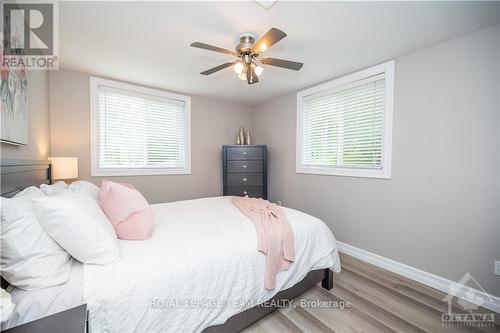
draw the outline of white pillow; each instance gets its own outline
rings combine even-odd
[[[121,254],[116,235],[112,225],[95,201],[91,198],[87,196],[75,194],[65,194],[67,195],[49,196],[33,199],[35,210],[41,224],[47,233],[73,257],[83,263],[88,264],[98,264],[103,265],[111,262],[118,258]]]
[[[21,196],[9,199],[1,198],[0,273],[8,282],[17,287],[26,290],[33,290],[62,284],[68,281],[71,269],[71,258],[68,253],[55,242],[42,228],[34,212],[32,198],[42,197],[44,193],[33,191]]]
[[[35,197],[39,196],[43,196],[45,195],[38,187],[34,186],[29,186],[31,187],[26,188],[15,195],[14,197],[20,197],[28,195],[29,196]]]
[[[59,181],[51,185],[44,184],[40,185],[40,189],[44,194],[48,196],[55,195],[57,194],[66,192],[68,188],[68,185],[63,181]]]
[[[99,196],[100,188],[94,184],[87,181],[75,181],[68,186],[69,190],[73,193],[76,193],[88,196],[92,198],[97,202],[99,201]]]

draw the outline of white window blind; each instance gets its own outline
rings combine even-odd
[[[187,124],[188,120],[187,101],[148,93],[145,89],[139,87],[141,91],[135,91],[115,87],[97,82],[96,90],[96,115],[94,132],[98,137],[95,149],[96,157],[95,174],[118,175],[129,174],[188,173],[188,128]]]
[[[314,89],[308,93],[299,95],[299,121],[298,172],[304,172],[361,176],[387,176],[387,164],[388,159],[384,159],[385,150],[386,124],[392,123],[392,112],[388,115],[386,111],[387,89],[386,84],[387,76],[385,72],[373,75],[373,72],[369,72],[364,76],[356,75],[351,78],[343,78],[341,83],[325,89]],[[391,117],[390,122],[386,122],[387,115]]]

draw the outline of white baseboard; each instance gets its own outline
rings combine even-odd
[[[356,258],[374,265],[405,277],[441,291],[448,294],[450,293],[459,298],[462,298],[459,292],[456,296],[454,291],[461,290],[470,291],[476,294],[483,296],[483,300],[479,303],[472,300],[463,299],[475,304],[496,312],[500,314],[500,297],[495,296],[487,293],[483,290],[475,289],[462,284],[421,270],[361,249],[342,242],[337,242],[338,250],[339,251]]]

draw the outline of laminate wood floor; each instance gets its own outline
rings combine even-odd
[[[495,322],[493,327],[462,327],[456,326],[444,327],[441,320],[441,315],[448,312],[448,304],[443,301],[444,293],[346,255],[341,254],[342,273],[335,274],[333,290],[328,291],[323,289],[319,285],[299,296],[288,306],[275,311],[254,324],[243,331],[245,333],[295,333],[299,332],[344,333],[356,333],[365,332],[369,333],[388,332],[432,333],[455,332],[500,333],[500,315],[482,308],[475,309],[472,313],[490,313],[495,315]],[[466,313],[461,304],[453,302],[453,313]],[[348,300],[352,306],[343,308],[331,305],[341,305]]]

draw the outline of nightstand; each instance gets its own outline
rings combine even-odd
[[[26,323],[3,331],[5,333],[64,333],[89,333],[87,321],[87,305],[85,304],[49,316]]]

